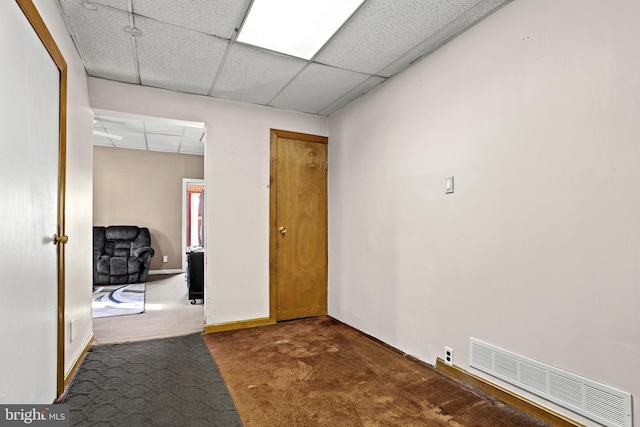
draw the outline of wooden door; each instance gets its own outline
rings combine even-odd
[[[271,228],[270,232],[271,250],[270,271],[272,304],[271,305],[271,317],[275,320],[287,320],[327,314],[327,138],[323,137],[276,130],[271,131]]]
[[[0,232],[5,241],[1,253],[4,270],[4,286],[0,287],[0,336],[4,349],[0,354],[0,404],[50,403],[64,391],[64,359],[65,339],[64,316],[64,244],[67,238],[64,234],[64,215],[66,112],[66,87],[67,65],[31,0],[18,0],[14,2],[0,2],[0,48],[6,61],[1,70],[0,128],[3,140],[0,146],[0,178],[2,193]]]

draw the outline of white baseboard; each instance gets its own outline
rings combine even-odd
[[[155,275],[170,274],[174,274],[185,273],[185,271],[181,269],[169,269],[165,270],[150,270],[147,275]]]

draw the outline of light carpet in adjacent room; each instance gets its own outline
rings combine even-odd
[[[124,315],[137,314],[144,312],[145,302],[145,283],[138,284],[118,285],[98,285],[94,286],[92,301],[92,306],[93,318],[98,318]]]
[[[150,275],[146,283],[145,304],[145,312],[131,316],[121,316],[93,319],[93,328],[95,339],[95,344],[110,344],[170,337],[204,331],[204,305],[200,303],[193,306],[190,302],[184,274],[174,274],[172,275]]]

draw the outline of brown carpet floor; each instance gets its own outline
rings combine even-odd
[[[468,387],[424,364],[406,357],[332,318],[323,316],[255,328],[204,335],[205,342],[213,355],[226,382],[245,427],[270,426],[473,426],[484,427],[545,426],[548,425]]]

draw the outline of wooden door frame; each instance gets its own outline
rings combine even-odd
[[[187,238],[186,234],[188,233],[187,226],[188,222],[187,217],[187,208],[188,186],[190,183],[197,184],[201,184],[206,186],[205,180],[198,178],[183,178],[182,183],[182,248],[184,249],[187,245]],[[180,270],[186,271],[187,256],[185,250],[182,250],[181,262],[181,266]],[[200,202],[204,204],[204,199]],[[204,218],[201,220],[204,221]]]
[[[276,253],[278,233],[277,232],[277,172],[278,163],[277,158],[278,153],[277,146],[277,142],[278,138],[285,138],[294,139],[317,143],[328,144],[328,137],[307,134],[275,129],[270,129],[270,180],[269,189],[270,199],[269,228],[269,321],[273,323],[277,322],[277,255]]]
[[[57,216],[57,228],[56,232],[58,236],[66,236],[65,231],[66,160],[67,73],[67,64],[62,54],[32,0],[16,0],[16,1],[60,72],[59,89],[59,120],[58,175]],[[65,366],[64,362],[65,344],[65,266],[64,245],[67,241],[62,240],[57,246],[57,299],[57,357],[56,388],[57,398],[63,394],[65,385],[64,372]]]

